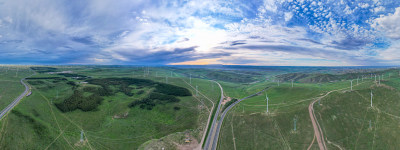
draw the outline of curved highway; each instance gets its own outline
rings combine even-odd
[[[261,93],[269,88],[268,86],[267,88],[263,89],[263,90],[251,95],[241,99],[232,104],[225,109],[222,114],[220,119],[219,119],[218,123],[215,128],[211,128],[214,129],[215,129],[213,136],[214,135],[211,139],[207,139],[207,141],[212,140],[212,145],[205,146],[204,148],[205,150],[207,149],[216,150],[217,146],[218,140],[220,129],[222,125],[224,118],[229,110],[235,106],[235,105],[244,100],[255,96]],[[217,114],[216,116],[215,114],[215,118],[218,118]],[[213,124],[212,126],[214,126],[214,121]],[[210,131],[211,133],[211,130]]]
[[[30,92],[30,88],[29,87],[24,81],[27,77],[25,78],[24,78],[20,80],[21,84],[23,84],[25,87],[25,91],[11,103],[5,108],[0,112],[0,120],[10,111],[18,104],[20,100],[24,97]],[[33,75],[33,74],[29,76],[28,77],[29,77]]]
[[[218,82],[214,81],[213,82],[217,83],[220,88],[221,92],[221,96],[218,104],[217,109],[212,122],[211,127],[209,131],[209,134],[208,134],[204,148],[204,150],[209,150],[211,147],[210,146],[214,145],[215,140],[211,141],[211,140],[215,138],[216,135],[217,137],[215,130],[217,128],[215,128],[217,120],[220,110],[221,104],[224,98],[223,88],[222,87]]]

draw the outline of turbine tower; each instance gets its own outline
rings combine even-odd
[[[378,75],[379,79],[378,77],[379,84],[380,86],[380,83],[381,77],[379,76]]]
[[[268,108],[269,109],[268,107],[269,99],[267,95],[266,93],[267,106],[267,113],[269,112]]]
[[[353,80],[351,80],[351,92],[352,90],[352,84]]]
[[[198,86],[196,84],[196,96],[198,96]]]
[[[82,129],[81,131],[80,142],[81,142],[85,141],[83,139],[83,133],[84,133]]]
[[[370,102],[371,108],[373,107],[372,98],[373,100],[373,96],[372,89],[370,94],[371,96],[371,104]]]
[[[293,89],[293,78],[291,81],[292,87]]]
[[[358,82],[359,80],[359,76],[357,79],[357,85],[360,83]]]

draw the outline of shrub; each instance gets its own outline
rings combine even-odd
[[[64,100],[63,102],[55,104],[57,108],[61,110],[62,112],[66,112],[73,111],[77,109],[81,109],[83,111],[91,111],[96,109],[99,104],[101,104],[101,101],[103,101],[103,98],[98,95],[94,94],[90,95],[92,96],[84,97],[84,96],[82,91],[76,90],[75,90],[73,95]]]
[[[169,95],[180,96],[190,96],[192,95],[190,91],[188,89],[184,88],[169,84],[160,83],[156,85],[156,92],[157,92]]]
[[[161,93],[153,92],[147,97],[141,100],[132,102],[129,106],[130,107],[134,107],[138,105],[139,105],[140,108],[145,109],[151,110],[157,104],[163,104],[170,103],[179,102],[180,100],[174,96],[170,95],[166,95]]]

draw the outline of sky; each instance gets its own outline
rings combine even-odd
[[[0,0],[0,64],[57,64],[134,65],[206,65],[213,64],[236,65],[289,66],[391,66],[400,64],[400,0],[324,0],[320,1],[304,0],[82,0]]]

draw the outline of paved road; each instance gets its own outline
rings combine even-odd
[[[263,89],[263,90],[256,93],[252,95],[246,97],[237,101],[229,106],[224,110],[222,114],[215,130],[215,135],[213,139],[212,140],[211,150],[216,150],[217,146],[218,140],[220,129],[222,125],[224,118],[229,110],[235,106],[235,105],[244,100],[255,96],[258,95],[269,88],[268,86],[267,88]],[[215,116],[216,119],[219,116]],[[207,148],[206,146],[205,149]]]
[[[1,119],[10,111],[18,104],[21,99],[27,95],[30,91],[30,90],[29,86],[25,83],[24,82],[25,78],[24,78],[20,80],[21,84],[23,84],[25,87],[25,91],[11,103],[5,108],[0,112],[0,119]]]
[[[209,150],[213,147],[211,147],[214,143],[213,144],[214,140],[211,140],[216,136],[215,132],[217,119],[220,111],[222,100],[223,102],[224,96],[223,89],[221,85],[217,82],[215,81],[213,82],[217,83],[220,88],[221,92],[221,97],[218,104],[216,112],[214,116],[214,118],[212,122],[211,127],[209,131],[209,134],[208,134],[204,148],[204,150]]]

